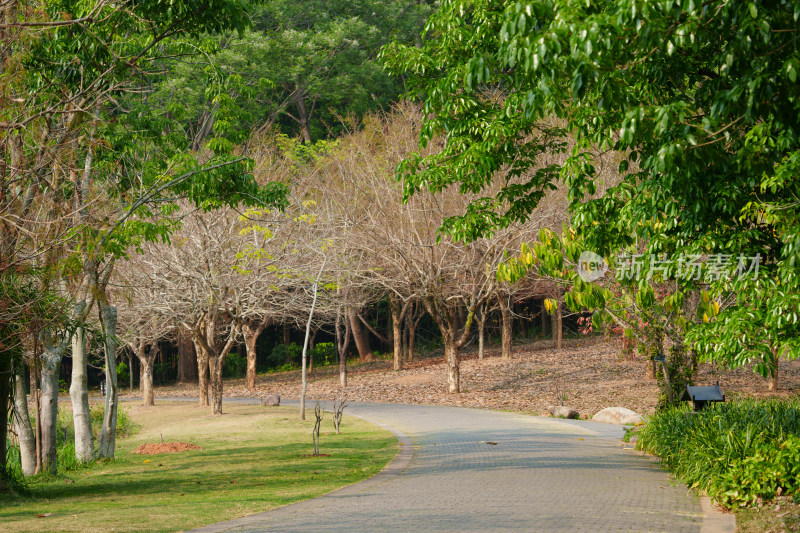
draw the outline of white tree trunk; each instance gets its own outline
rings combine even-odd
[[[99,437],[99,442],[97,454],[98,458],[113,458],[115,450],[115,441],[117,421],[118,395],[118,388],[116,368],[116,357],[117,341],[115,336],[117,320],[117,311],[115,307],[99,301],[101,323],[104,335],[105,360],[106,372],[106,391],[104,415],[103,422]]]
[[[15,371],[14,382],[14,425],[19,442],[20,450],[22,472],[24,476],[30,476],[35,474],[36,464],[36,449],[34,432],[31,424],[26,390],[25,389],[24,366],[20,363]]]
[[[88,395],[87,367],[88,361],[85,343],[84,328],[78,327],[72,338],[72,364],[71,383],[69,391],[72,403],[75,440],[75,453],[78,461],[86,463],[92,461],[93,447],[93,442]]]
[[[301,420],[305,420],[305,404],[307,389],[307,352],[310,336],[312,321],[317,301],[319,281],[326,265],[327,257],[323,261],[318,274],[312,286],[313,296],[312,305],[310,310],[305,333],[305,337],[302,352],[302,387],[300,404]]]

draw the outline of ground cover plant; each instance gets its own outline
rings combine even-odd
[[[728,508],[748,507],[771,500],[777,496],[798,494],[800,482],[800,399],[787,400],[743,400],[709,407],[697,413],[690,412],[687,407],[676,407],[656,413],[638,433],[637,448],[660,457],[665,467],[689,486],[707,492],[714,501]]]
[[[153,407],[130,407],[129,416],[141,429],[133,436],[119,440],[116,458],[109,462],[100,462],[57,476],[38,476],[29,480],[30,497],[13,497],[0,505],[0,522],[7,531],[169,531],[182,530],[270,509],[296,501],[320,495],[375,474],[394,456],[397,446],[393,436],[360,420],[345,418],[341,435],[334,435],[329,413],[323,420],[320,448],[326,457],[306,457],[312,452],[311,421],[299,422],[296,409],[263,407],[251,405],[231,405],[223,417],[211,417],[207,410],[185,402],[176,402]],[[202,450],[156,455],[138,455],[130,453],[145,442],[157,442],[182,441],[202,446]]]

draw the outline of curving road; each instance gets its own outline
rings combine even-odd
[[[395,429],[401,440],[401,455],[380,476],[315,499],[240,519],[200,528],[197,532],[235,531],[240,532],[272,531],[287,532],[417,531],[457,532],[486,531],[643,531],[700,532],[704,518],[699,499],[683,485],[670,482],[668,475],[652,460],[620,444],[621,428],[604,424],[550,419],[509,413],[446,407],[367,403],[353,403],[346,412]],[[408,434],[413,438],[413,459],[409,443]]]

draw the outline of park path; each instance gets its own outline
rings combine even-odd
[[[200,528],[198,532],[226,531],[329,532],[410,531],[464,532],[469,531],[562,531],[567,532],[630,531],[700,532],[704,520],[699,499],[682,484],[673,483],[656,462],[620,444],[621,428],[605,424],[550,419],[503,412],[447,407],[369,403],[352,403],[345,412],[393,428],[400,437],[401,454],[382,475],[321,497],[241,519]],[[408,436],[413,439],[413,458],[410,450]]]

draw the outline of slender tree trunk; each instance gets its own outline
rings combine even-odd
[[[478,356],[479,360],[483,360],[485,356],[485,319],[477,320],[478,334]]]
[[[207,352],[195,341],[195,347],[197,355],[199,402],[199,406],[209,406],[209,391],[208,378],[209,356]]]
[[[133,370],[134,364],[134,357],[130,354],[128,355],[129,377],[129,392],[133,394],[134,388],[134,374]]]
[[[308,319],[306,326],[305,335],[301,357],[302,365],[301,375],[302,379],[302,387],[300,403],[301,420],[305,420],[305,404],[307,389],[307,373],[306,369],[307,363],[307,353],[313,317],[317,302],[319,282],[327,262],[327,257],[323,261],[317,276],[312,286],[313,297]]]
[[[289,325],[284,323],[283,328],[283,345],[287,345],[291,344],[291,329]]]
[[[359,356],[359,360],[362,362],[367,362],[372,361],[374,357],[369,345],[369,339],[362,327],[361,323],[355,312],[351,311],[348,314],[352,333]]]
[[[419,318],[415,320],[412,322],[408,330],[407,351],[407,358],[409,362],[414,361],[415,339],[415,334]]]
[[[298,112],[298,116],[303,136],[304,143],[312,143],[313,139],[310,127],[310,117],[305,104],[305,98],[302,96],[296,100],[296,104]]]
[[[768,391],[778,391],[779,365],[779,351],[777,347],[773,346],[771,350],[774,362],[774,368],[770,368],[771,372],[768,378]]]
[[[34,406],[34,425],[35,443],[36,447],[35,452],[35,466],[34,473],[38,475],[42,470],[42,429],[41,392],[39,388],[39,380],[38,363],[37,350],[34,348],[33,357],[33,361],[30,367],[30,374],[29,379],[31,387],[31,395]]]
[[[100,431],[97,455],[100,458],[114,458],[115,444],[117,421],[118,395],[118,387],[116,365],[116,359],[117,343],[116,338],[117,308],[102,301],[99,301],[101,325],[104,336],[104,343],[106,375],[106,391],[103,423]]]
[[[209,360],[209,368],[211,380],[212,412],[213,415],[217,416],[222,415],[223,387],[222,372],[223,360],[220,358],[211,357]]]
[[[249,391],[255,391],[256,381],[257,357],[256,344],[259,337],[266,327],[266,322],[261,322],[257,325],[247,324],[243,325],[243,332],[246,349],[247,368],[246,377],[246,385]]]
[[[75,441],[75,454],[78,462],[89,463],[93,457],[94,438],[92,433],[88,390],[87,370],[88,362],[84,333],[84,328],[80,327],[75,330],[72,340],[72,362],[71,383],[69,391],[72,404]]]
[[[22,472],[24,476],[30,476],[35,474],[36,470],[36,443],[34,434],[30,419],[30,413],[27,400],[27,393],[25,389],[24,364],[20,363],[15,370],[14,383],[15,387],[14,396],[14,425],[19,440]]]
[[[345,315],[339,312],[336,318],[335,330],[337,347],[339,358],[339,370],[340,384],[342,388],[347,388],[347,355],[349,350],[350,336],[350,324]],[[344,328],[341,327],[344,322]]]
[[[11,354],[7,352],[0,351],[0,483],[4,482],[7,469],[7,450],[8,426],[9,418],[8,416],[15,373],[13,372]],[[4,489],[0,486],[0,492]]]
[[[554,336],[556,343],[556,349],[562,349],[563,331],[562,305],[561,301],[557,301],[556,310],[554,317],[554,321],[553,325],[554,327]]]
[[[56,449],[58,400],[59,370],[62,352],[57,348],[47,350],[42,358],[41,377],[41,447],[42,459],[41,470],[55,474],[57,471],[57,454]]]
[[[390,309],[392,329],[393,353],[393,367],[396,372],[402,369],[402,360],[403,356],[402,345],[402,329],[404,313],[406,309],[398,297],[391,293],[390,298]]]
[[[504,359],[511,359],[512,355],[513,316],[511,312],[511,307],[508,295],[497,295],[497,299],[501,312],[502,332],[501,347],[502,345],[501,356]]]

